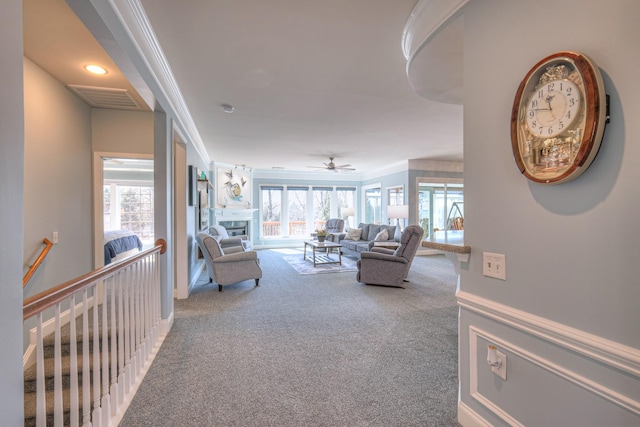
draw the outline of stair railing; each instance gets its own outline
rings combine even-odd
[[[34,263],[29,269],[25,275],[23,279],[23,289],[29,281],[44,259],[47,255],[53,244],[53,243],[46,238],[44,238],[42,243],[46,245],[45,246],[38,257]]]
[[[160,255],[166,251],[166,242],[159,238],[154,247],[121,261],[106,266],[29,298],[23,303],[23,321],[35,318],[36,323],[34,336],[36,375],[35,426],[88,426],[97,427],[117,425],[136,391],[134,387],[147,370],[160,342],[161,299],[160,278]],[[69,360],[69,398],[64,399],[62,366],[63,354],[62,336],[68,336],[69,344],[63,348]],[[45,371],[45,341],[53,341],[53,391],[46,383],[51,383],[51,374]],[[53,314],[53,318],[45,322],[43,316]],[[54,331],[50,334],[46,333],[52,325]],[[25,417],[29,409],[25,402]]]

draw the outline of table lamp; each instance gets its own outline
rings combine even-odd
[[[402,227],[400,224],[400,219],[405,219],[409,217],[408,212],[409,214],[408,205],[389,205],[387,208],[387,218],[390,219],[396,218],[396,225],[402,229]]]

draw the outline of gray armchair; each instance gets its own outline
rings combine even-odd
[[[255,286],[259,286],[259,279],[262,278],[262,272],[257,255],[256,251],[244,251],[241,246],[237,246],[230,248],[232,253],[225,253],[217,240],[207,233],[201,232],[196,237],[197,242],[203,254],[209,276],[211,281],[215,281],[218,285],[218,290],[223,291],[221,286],[241,282],[246,280],[255,279]]]
[[[328,232],[327,240],[332,241],[338,243],[340,239],[340,237],[344,237],[344,220],[337,218],[333,218],[326,221],[325,227]]]
[[[229,235],[225,227],[218,225],[214,225],[209,227],[209,234],[217,240],[223,250],[228,251],[228,247],[229,248],[237,246],[241,246],[245,250],[251,250],[252,248],[251,242],[246,235],[230,236]]]
[[[362,283],[373,285],[379,285],[403,288],[403,283],[408,274],[413,259],[421,243],[423,235],[423,229],[417,225],[409,225],[402,233],[400,240],[400,246],[396,249],[377,248],[375,247],[370,251],[361,252],[361,257],[357,264],[357,280]]]

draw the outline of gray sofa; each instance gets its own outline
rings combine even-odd
[[[344,237],[340,236],[339,242],[342,246],[343,254],[352,256],[359,257],[361,252],[370,251],[374,244],[375,238],[383,229],[387,229],[387,239],[383,241],[377,240],[380,242],[387,242],[391,243],[400,241],[401,233],[399,227],[392,225],[384,225],[360,223],[358,227],[362,232],[360,239],[356,240],[349,239],[348,233],[343,233]]]

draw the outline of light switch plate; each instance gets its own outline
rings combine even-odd
[[[500,362],[500,366],[492,366],[492,372],[496,375],[500,377],[505,381],[506,381],[507,377],[506,378],[507,362],[507,356],[504,354],[498,351],[497,353],[498,359]]]
[[[500,254],[483,252],[483,275],[489,277],[498,278],[496,279],[506,280],[506,258],[504,254]]]

